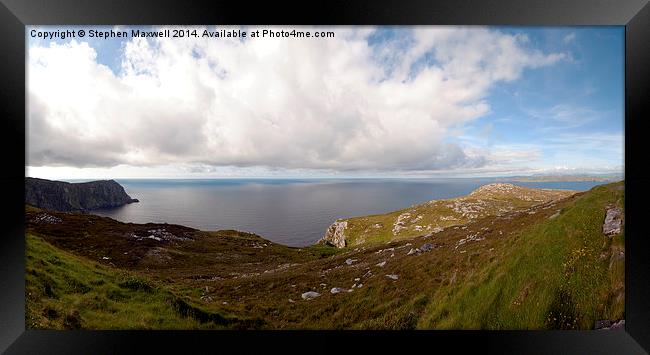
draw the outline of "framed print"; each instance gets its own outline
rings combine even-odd
[[[215,352],[214,344],[247,352],[270,347],[287,351],[330,351],[434,344],[499,353],[646,353],[650,347],[647,246],[642,219],[647,194],[643,139],[647,102],[649,5],[645,1],[605,2],[451,2],[274,4],[135,2],[130,3],[6,1],[2,5],[4,174],[5,224],[2,252],[2,349],[10,353],[124,353],[150,351]]]

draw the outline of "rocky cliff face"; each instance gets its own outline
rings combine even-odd
[[[328,244],[332,245],[338,248],[344,248],[346,245],[345,229],[347,228],[348,222],[346,221],[336,221],[331,225],[326,232],[325,236],[318,243]]]
[[[122,186],[113,180],[109,180],[95,181],[83,183],[69,183],[60,181],[56,181],[27,177],[25,183],[25,203],[41,208],[58,211],[83,211],[96,209],[117,207],[134,202],[138,202],[138,199],[133,199],[127,194]]]

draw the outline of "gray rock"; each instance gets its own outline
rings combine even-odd
[[[55,224],[60,223],[63,221],[59,218],[54,216],[52,216],[46,213],[42,213],[36,217],[32,220],[33,223],[46,224]],[[93,221],[88,221],[91,222]]]
[[[381,267],[385,266],[386,262],[387,261],[383,261],[377,264],[376,265],[376,266]]]
[[[344,262],[348,265],[350,265],[356,261],[358,260],[354,259],[349,259],[351,258],[348,259]]]
[[[420,250],[416,248],[416,249],[411,248],[409,252],[408,251],[407,255],[411,255],[419,252]]]
[[[335,287],[330,290],[330,292],[333,294],[337,294],[343,292],[347,291],[346,290],[342,288],[336,287]]]
[[[329,244],[338,248],[344,248],[346,245],[346,237],[344,232],[348,225],[348,221],[336,221],[328,228],[325,234],[321,240],[320,239],[318,243]]]
[[[313,291],[309,291],[302,294],[302,299],[309,300],[307,299],[312,299],[320,296],[321,294],[317,292]]]
[[[430,243],[424,243],[419,249],[422,251],[427,252],[432,250],[433,249],[433,245]]]
[[[393,280],[397,280],[398,279],[398,275],[392,274],[387,275],[385,276]]]
[[[606,215],[603,227],[603,233],[607,236],[612,236],[621,233],[622,217],[622,212],[621,208],[615,206],[609,205],[606,211]]]

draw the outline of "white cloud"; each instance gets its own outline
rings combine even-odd
[[[124,45],[121,73],[117,74],[97,62],[96,51],[86,43],[73,41],[65,45],[33,46],[29,49],[28,78],[28,164],[35,167],[44,166],[88,167],[193,165],[197,167],[214,166],[257,167],[292,169],[328,169],[338,171],[375,170],[433,170],[478,168],[492,161],[494,154],[486,152],[477,153],[457,144],[445,143],[445,139],[455,127],[479,118],[491,110],[485,98],[496,82],[517,80],[524,69],[550,65],[566,57],[562,53],[545,54],[526,47],[527,38],[479,28],[440,27],[436,28],[418,27],[392,40],[373,46],[367,41],[374,29],[333,28],[337,38],[329,39],[132,39]],[[423,63],[426,56],[432,57],[433,64]]]
[[[573,32],[568,34],[563,38],[563,42],[566,44],[570,43],[575,41],[576,37],[576,34],[577,33]]]

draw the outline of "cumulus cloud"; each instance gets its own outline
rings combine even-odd
[[[560,53],[544,53],[527,47],[527,38],[486,29],[453,27],[398,29],[395,35],[377,41],[375,28],[336,28],[335,38],[275,39],[130,39],[122,47],[121,70],[115,72],[98,62],[96,50],[84,42],[30,46],[28,63],[28,165],[33,166],[105,167],[121,165],[142,167],[181,164],[203,169],[210,166],[259,167],[294,169],[327,169],[339,171],[374,170],[434,170],[479,168],[495,159],[493,152],[476,152],[446,140],[450,130],[481,117],[491,110],[485,97],[497,82],[517,80],[525,69],[550,65],[566,57]]]

